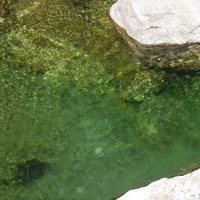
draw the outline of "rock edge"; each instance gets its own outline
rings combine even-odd
[[[199,200],[200,198],[200,169],[197,170],[183,176],[177,176],[173,178],[163,178],[148,185],[148,186],[137,189],[131,190],[126,193],[117,199],[118,200],[171,200]]]

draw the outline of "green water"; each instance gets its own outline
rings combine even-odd
[[[33,31],[19,28],[30,20],[29,15],[19,19],[16,27],[11,19],[4,22],[13,25],[6,31],[1,31],[0,88],[0,125],[0,161],[0,199],[31,199],[107,200],[115,197],[131,189],[143,186],[164,176],[171,177],[181,173],[180,169],[199,162],[200,140],[199,122],[200,112],[200,74],[179,73],[154,69],[143,69],[139,67],[139,62],[129,51],[125,44],[117,35],[107,19],[106,10],[113,1],[107,1],[100,3],[93,1],[84,1],[83,5],[75,1],[65,2],[77,12],[82,14],[81,22],[85,32],[70,35],[66,40],[67,33],[60,33],[61,29],[48,29],[47,33],[44,25],[42,38],[39,43],[37,28]],[[38,160],[31,166],[27,167],[29,160]],[[37,162],[43,163],[46,167],[38,166]],[[33,15],[37,13],[32,6],[30,11],[34,10]],[[49,5],[43,0],[43,6]],[[99,16],[104,16],[98,22]],[[82,34],[88,37],[83,39]],[[101,8],[97,13],[96,8]],[[40,42],[44,40],[45,45]],[[39,170],[45,172],[40,174]]]

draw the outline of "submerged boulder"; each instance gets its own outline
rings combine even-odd
[[[197,170],[184,176],[179,176],[172,178],[163,178],[159,180],[148,185],[148,186],[137,189],[131,190],[126,193],[117,199],[120,200],[151,200],[149,199],[156,200],[181,200],[198,200],[200,196],[200,169]]]
[[[200,70],[200,20],[199,16],[200,8],[200,0],[193,0],[189,1],[183,0],[178,1],[170,0],[166,1],[158,0],[118,0],[115,4],[111,6],[109,13],[111,21],[118,32],[127,42],[131,49],[140,59],[143,66],[150,67],[169,68],[173,68],[177,70],[184,70],[188,71],[193,70],[197,71]]]

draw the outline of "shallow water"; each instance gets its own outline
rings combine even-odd
[[[101,41],[110,41],[104,35],[98,36],[94,46],[63,40],[61,49],[52,46],[44,51],[46,59],[33,59],[32,49],[36,48],[33,43],[30,47],[30,53],[25,54],[24,47],[30,43],[19,44],[18,42],[14,43],[14,37],[21,41],[26,37],[22,31],[16,34],[2,33],[1,38],[2,44],[0,49],[5,51],[5,55],[1,57],[0,80],[1,107],[0,121],[1,125],[0,130],[1,137],[0,144],[1,159],[0,172],[0,199],[66,199],[83,200],[88,199],[105,200],[113,198],[131,189],[143,186],[164,176],[171,177],[180,173],[181,169],[199,161],[200,141],[199,127],[200,107],[199,96],[200,80],[199,74],[193,74],[177,73],[152,69],[140,69],[138,60],[133,57],[124,43],[115,35],[111,40],[106,50],[102,48]],[[90,14],[88,7],[84,8],[90,15],[95,9],[92,5]],[[60,37],[54,37],[54,46]],[[34,160],[34,164],[30,164],[29,160]],[[102,23],[103,28],[109,25]],[[48,59],[48,70],[45,66]],[[94,23],[87,18],[89,24]],[[112,30],[114,35],[114,29],[106,28]],[[88,6],[92,2],[88,1]],[[67,52],[67,56],[62,53]],[[35,66],[34,70],[30,67]],[[108,2],[107,6],[112,2]]]

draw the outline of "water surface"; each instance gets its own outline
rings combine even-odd
[[[199,130],[200,105],[199,98],[200,79],[199,74],[179,73],[154,69],[143,69],[139,66],[139,62],[129,51],[126,45],[118,36],[110,24],[105,12],[113,2],[109,1],[100,2],[92,1],[85,1],[81,3],[77,1],[56,1],[52,4],[47,0],[43,0],[37,4],[29,4],[25,1],[18,1],[15,5],[18,12],[16,20],[12,15],[7,17],[0,26],[4,28],[1,32],[0,89],[1,100],[0,105],[1,112],[0,117],[0,149],[1,162],[0,169],[0,199],[66,199],[83,200],[87,199],[106,200],[119,195],[131,189],[143,186],[164,176],[171,177],[180,173],[182,169],[199,162],[200,139]]]

